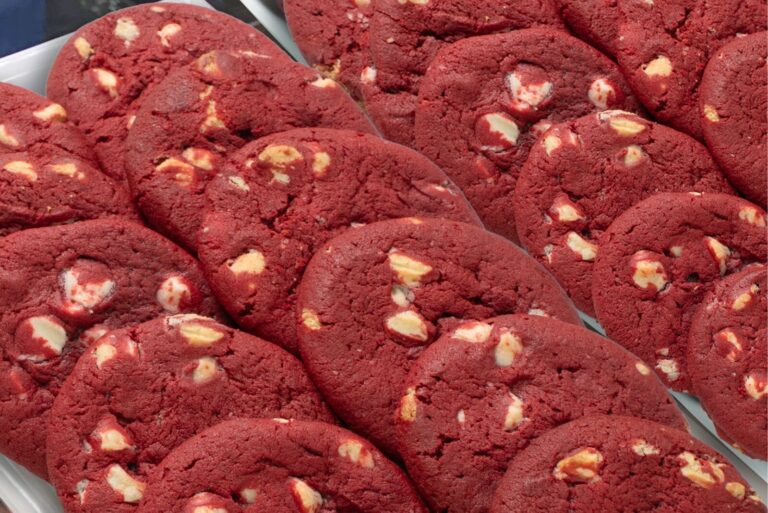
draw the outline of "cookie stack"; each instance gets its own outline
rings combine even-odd
[[[665,386],[698,394],[724,438],[754,457],[766,459],[766,340],[765,119],[765,34],[754,34],[766,6],[741,2],[722,23],[718,6],[671,7],[624,0],[609,8],[588,0],[517,2],[357,0],[348,4],[289,1],[284,5],[297,41],[315,70],[295,63],[259,31],[216,11],[169,3],[143,5],[112,13],[80,29],[64,46],[49,75],[47,99],[9,85],[0,85],[0,305],[0,451],[53,483],[67,513],[403,512],[500,513],[539,511],[766,511],[757,496],[723,457],[691,438]],[[612,341],[583,328],[577,308],[600,319]]]

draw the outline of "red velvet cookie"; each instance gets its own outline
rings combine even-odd
[[[368,513],[423,513],[427,512],[407,478],[397,466],[388,460],[369,442],[346,430],[322,422],[274,420],[235,420],[219,424],[190,439],[170,454],[158,468],[150,482],[138,513],[235,513],[243,511],[279,513],[363,512]]]
[[[271,418],[275,417],[333,421],[331,415],[298,360],[273,344],[216,323],[211,319],[195,315],[184,314],[154,320],[135,326],[112,331],[96,341],[80,359],[61,389],[51,410],[47,439],[49,474],[67,513],[126,513],[135,511],[153,469],[176,447],[199,432],[222,421],[237,417]]]
[[[623,14],[624,23],[620,25],[616,56],[637,97],[658,120],[700,139],[702,134],[699,106],[699,93],[703,71],[710,57],[738,34],[746,34],[765,30],[766,4],[763,0],[668,0],[656,2],[644,0],[617,0]],[[750,91],[749,95],[756,95],[756,91]]]
[[[555,0],[558,5],[559,11],[561,16],[571,30],[580,38],[610,56],[615,56],[619,37],[619,28],[623,20],[623,15],[615,0]]]
[[[325,76],[344,84],[355,97],[360,97],[360,84],[362,70],[371,63],[368,47],[368,36],[371,16],[375,12],[370,0],[285,0],[283,4],[286,20],[295,41],[307,61]]]
[[[375,131],[356,104],[338,84],[301,65],[246,52],[225,52],[215,51],[204,55],[188,67],[175,71],[149,94],[143,103],[126,143],[131,152],[127,157],[127,171],[132,190],[141,210],[155,227],[189,248],[195,249],[205,203],[203,193],[206,185],[220,170],[223,157],[254,139],[296,127],[319,126],[354,129],[370,132]]]
[[[691,320],[696,309],[705,296],[722,277],[739,271],[749,264],[767,262],[765,211],[741,198],[724,194],[665,193],[652,196],[629,209],[617,218],[603,234],[599,241],[600,248],[594,268],[592,296],[597,316],[608,335],[654,367],[668,385],[678,391],[689,391],[690,385],[686,362],[686,351]]]
[[[163,313],[197,312],[206,315],[216,315],[218,310],[196,261],[181,249],[143,226],[115,218],[21,231],[0,239],[0,451],[42,476],[45,475],[45,435],[48,412],[63,382],[88,344],[107,330],[151,319]]]
[[[642,419],[617,416],[596,416],[579,419],[552,430],[540,437],[511,462],[505,477],[499,483],[490,513],[560,513],[583,512],[617,513],[651,511],[662,513],[696,513],[707,511],[722,513],[762,513],[766,510],[755,493],[725,458],[683,431]]]
[[[67,41],[57,57],[49,76],[47,87],[48,96],[66,107],[72,120],[81,128],[94,148],[106,173],[116,179],[124,179],[124,167],[126,152],[125,140],[137,110],[148,92],[175,67],[185,64],[214,49],[248,50],[288,62],[289,57],[259,31],[234,18],[214,10],[195,6],[166,3],[161,5],[142,5],[116,11],[84,26]]]
[[[514,315],[464,323],[432,344],[416,362],[406,379],[397,428],[398,443],[409,473],[435,511],[450,513],[484,513],[488,511],[495,486],[506,470],[509,462],[534,439],[556,426],[583,416],[607,413],[640,417],[684,429],[686,424],[663,385],[647,366],[622,347],[583,328],[541,317]]]
[[[466,39],[445,48],[439,53],[421,83],[416,121],[417,147],[440,166],[463,190],[488,228],[513,240],[518,239],[511,209],[512,197],[517,177],[537,136],[553,123],[607,109],[634,110],[637,105],[617,67],[606,57],[580,41],[562,32],[548,29],[529,29],[502,34]]]
[[[418,94],[422,78],[440,49],[456,41],[474,36],[534,27],[563,28],[553,0],[531,0],[522,2],[511,0],[375,0],[375,14],[371,21],[370,40],[371,66],[363,70],[361,78],[363,95],[367,109],[383,134],[390,139],[413,147],[415,140],[414,125]]]
[[[688,367],[694,392],[698,395],[722,437],[728,440],[752,457],[764,460],[768,459],[768,421],[766,409],[768,370],[766,361],[768,332],[766,311],[768,311],[766,265],[751,266],[716,283],[711,291],[704,299],[693,318],[688,341]]]
[[[295,289],[307,264],[317,248],[328,240],[350,228],[380,220],[417,215],[440,217],[480,224],[477,216],[462,194],[439,168],[417,152],[368,134],[330,129],[297,129],[261,138],[246,145],[232,156],[228,168],[207,186],[207,211],[199,237],[199,255],[215,293],[232,317],[243,327],[296,352]]]
[[[518,180],[514,198],[514,215],[520,240],[530,253],[555,275],[581,310],[594,315],[591,295],[592,269],[598,250],[597,240],[615,218],[637,202],[658,192],[733,192],[725,178],[703,145],[684,134],[621,111],[607,111],[552,126],[532,148]]]
[[[402,393],[402,384],[413,363],[430,343],[468,319],[481,319],[509,313],[528,313],[550,316],[576,324],[580,323],[577,313],[559,286],[543,268],[513,244],[476,226],[444,220],[407,218],[375,223],[346,232],[320,247],[306,269],[299,290],[297,312],[301,319],[298,332],[301,354],[310,374],[336,413],[354,429],[363,433],[388,452],[395,453],[395,415]]]
[[[710,150],[732,182],[744,195],[760,205],[766,205],[768,190],[766,171],[768,164],[766,157],[768,125],[765,114],[768,104],[768,89],[766,60],[768,56],[767,32],[762,32],[737,38],[716,52],[705,69],[701,83],[700,102],[702,130]]]
[[[0,84],[0,236],[23,229],[117,215],[138,221],[137,215],[125,190],[95,167],[95,156],[78,129],[66,122],[67,114],[62,106],[32,92],[9,84]]]

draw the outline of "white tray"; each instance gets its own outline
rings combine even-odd
[[[711,420],[703,410],[696,399],[688,395],[672,392],[689,424],[691,434],[724,455],[739,471],[765,502],[768,497],[768,463],[750,458],[733,449],[717,436]],[[0,499],[15,513],[61,513],[62,509],[51,486],[6,458],[0,456]],[[66,35],[0,59],[0,81],[12,83],[44,94],[48,72],[57,53],[70,35]],[[298,61],[304,62],[292,38],[283,18],[260,0],[240,0],[274,38]],[[582,314],[585,323],[600,334],[605,333],[595,319]],[[177,3],[185,3],[211,7],[204,0],[173,0]]]

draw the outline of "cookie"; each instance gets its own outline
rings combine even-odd
[[[742,37],[738,37],[714,54],[705,68],[701,84],[700,97],[700,112],[703,136],[712,153],[732,182],[744,195],[760,205],[766,206],[768,185],[766,177],[767,162],[766,156],[768,124],[762,113],[766,112],[768,91],[766,60],[768,56],[767,32],[762,32]]]
[[[619,34],[619,27],[624,20],[621,10],[615,1],[608,2],[601,0],[556,0],[560,15],[572,31],[581,39],[610,56],[615,56],[616,52]]]
[[[285,0],[283,4],[286,20],[294,40],[307,61],[325,76],[343,84],[355,98],[359,98],[361,74],[363,70],[370,62],[368,39],[370,20],[374,10],[370,0],[347,0],[340,2],[329,0]]]
[[[206,317],[184,314],[154,320],[139,325],[112,331],[97,340],[79,361],[59,392],[51,412],[47,438],[49,474],[67,512],[108,512],[117,513],[135,511],[153,469],[176,447],[199,432],[222,421],[237,417],[271,418],[280,417],[333,422],[333,418],[297,359],[269,342],[223,326]]]
[[[338,84],[301,65],[246,52],[228,52],[214,51],[202,56],[189,66],[174,72],[145,98],[126,143],[131,152],[127,159],[128,178],[138,206],[155,227],[188,248],[196,248],[197,234],[202,218],[205,185],[219,172],[223,157],[253,140],[277,132],[299,127],[316,126],[353,129],[370,132],[375,131],[355,103]]]
[[[371,21],[370,36],[371,65],[363,69],[361,76],[363,98],[367,109],[381,131],[387,138],[411,146],[415,143],[414,124],[418,93],[423,76],[440,49],[456,41],[473,36],[541,26],[563,28],[553,0],[536,0],[527,2],[478,0],[431,1],[427,0],[377,0],[373,3],[375,12]]]
[[[349,229],[380,220],[417,215],[440,217],[480,224],[476,214],[460,192],[439,168],[417,152],[368,134],[330,129],[298,129],[261,138],[246,145],[232,156],[230,166],[207,186],[207,211],[199,237],[199,255],[216,296],[239,325],[296,352],[295,291],[305,267],[317,248],[333,237]]]
[[[201,433],[183,444],[169,455],[158,468],[137,513],[160,513],[175,511],[187,513],[253,511],[276,513],[308,513],[354,511],[370,513],[428,513],[407,478],[397,466],[388,460],[369,442],[346,430],[319,422],[275,420],[240,420],[222,423]]]
[[[768,369],[766,364],[767,308],[766,292],[768,288],[765,265],[751,266],[716,283],[698,308],[692,320],[688,342],[687,360],[693,389],[714,422],[721,436],[733,443],[750,456],[764,460],[768,459],[768,420],[765,406],[767,391]]]
[[[465,193],[488,228],[510,239],[518,240],[511,206],[516,180],[531,148],[538,136],[554,123],[608,109],[635,110],[637,105],[616,65],[594,49],[565,33],[549,29],[529,29],[502,34],[465,39],[445,48],[438,54],[421,83],[416,120],[417,147],[443,169]]]
[[[262,33],[234,18],[214,10],[195,6],[166,3],[162,5],[141,5],[113,12],[82,27],[64,45],[52,67],[47,84],[47,96],[67,108],[71,118],[83,131],[94,148],[106,173],[116,179],[124,179],[125,141],[137,110],[150,90],[174,68],[185,64],[214,49],[248,50],[288,62],[289,58]]]
[[[595,416],[580,419],[556,428],[541,436],[510,463],[509,470],[499,483],[490,513],[564,513],[574,511],[610,513],[649,511],[692,513],[703,511],[716,511],[720,513],[761,513],[766,511],[756,494],[725,458],[683,431],[642,419],[617,416]]]
[[[306,269],[299,290],[296,312],[300,318],[298,333],[301,354],[311,376],[336,413],[353,429],[362,433],[388,452],[395,454],[395,415],[402,393],[402,383],[415,361],[429,344],[467,319],[482,319],[509,313],[528,313],[549,316],[576,324],[580,323],[577,313],[559,286],[543,268],[513,244],[476,226],[445,220],[405,218],[374,223],[344,233],[320,247]]]
[[[703,71],[709,59],[720,48],[739,34],[747,34],[765,30],[766,4],[763,0],[672,0],[661,2],[649,2],[645,0],[617,0],[625,21],[620,25],[616,56],[637,97],[656,119],[701,140],[702,130],[699,109],[699,93]]]
[[[767,254],[765,211],[741,198],[724,194],[678,193],[662,193],[643,200],[616,218],[599,240],[600,249],[594,266],[592,295],[597,317],[608,335],[652,366],[668,385],[678,391],[690,390],[686,359],[686,349],[691,320],[695,310],[717,281],[755,262],[765,263]]]
[[[107,330],[148,320],[164,313],[196,312],[205,315],[218,315],[218,310],[196,261],[178,247],[142,226],[116,218],[85,221],[66,225],[25,230],[0,238],[0,451],[40,475],[45,476],[45,428],[49,410],[63,382],[88,344]]]
[[[597,241],[615,218],[640,200],[658,192],[733,192],[723,175],[703,145],[682,133],[621,111],[605,111],[552,126],[533,146],[519,176],[513,202],[518,235],[529,252],[555,275],[582,311],[594,316],[591,296],[592,268],[599,250]]]
[[[583,416],[608,413],[646,418],[685,430],[685,423],[663,385],[647,366],[622,347],[583,328],[543,317],[516,315],[498,317],[482,321],[469,321],[446,333],[420,356],[406,378],[397,429],[397,440],[409,473],[434,511],[450,513],[484,513],[488,511],[495,486],[506,470],[508,463],[534,439],[556,426]]]

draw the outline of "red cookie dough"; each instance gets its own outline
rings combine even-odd
[[[211,428],[184,443],[167,457],[155,472],[138,513],[202,513],[236,513],[242,511],[278,513],[361,512],[370,513],[428,513],[408,479],[396,465],[389,461],[371,444],[353,433],[331,425],[316,422],[275,420],[232,420]]]
[[[686,351],[691,319],[698,306],[717,281],[753,263],[765,263],[767,255],[765,211],[741,198],[724,194],[696,193],[661,193],[642,201],[620,215],[603,234],[598,242],[600,248],[594,268],[592,296],[597,316],[609,337],[620,343],[651,365],[668,385],[678,391],[690,390],[690,383],[686,362]]]
[[[428,68],[440,49],[456,41],[474,36],[527,28],[547,26],[560,29],[564,27],[558,15],[554,0],[528,0],[523,2],[510,0],[374,0],[375,14],[371,20],[370,47],[372,65],[363,70],[361,77],[363,95],[367,109],[384,135],[390,139],[413,147],[415,141],[414,122],[420,83]]]
[[[565,33],[548,29],[529,29],[502,34],[466,39],[443,49],[438,55],[421,83],[416,121],[417,147],[440,166],[463,190],[488,228],[513,240],[518,239],[512,212],[512,197],[517,177],[534,142],[551,124],[606,109],[635,110],[637,105],[615,64],[594,49]]]
[[[704,299],[693,318],[689,335],[687,360],[693,389],[714,422],[721,436],[733,443],[750,456],[764,460],[768,459],[768,416],[766,409],[768,366],[766,361],[768,333],[768,310],[766,265],[758,265],[749,267],[718,282]]]
[[[429,344],[467,319],[482,319],[508,313],[528,313],[550,316],[580,325],[578,315],[558,284],[542,267],[511,243],[476,226],[445,220],[407,218],[375,223],[346,232],[320,247],[305,271],[298,293],[297,313],[302,321],[298,331],[301,354],[310,374],[336,413],[354,429],[364,434],[390,453],[395,453],[395,418],[405,377],[415,361]]]
[[[583,416],[607,413],[641,417],[684,429],[686,424],[663,385],[647,366],[622,347],[583,328],[543,317],[514,315],[464,323],[432,344],[416,362],[406,379],[397,426],[397,440],[409,473],[435,511],[450,513],[484,513],[488,511],[495,486],[506,470],[510,460],[536,438],[556,426]]]
[[[594,316],[591,296],[592,268],[599,250],[597,241],[615,218],[637,202],[658,192],[733,192],[723,175],[703,145],[684,134],[621,111],[605,111],[553,126],[532,148],[518,180],[513,201],[518,236],[529,252],[555,275],[582,311]]]
[[[286,20],[295,41],[307,61],[325,76],[344,84],[355,97],[360,97],[360,84],[362,71],[370,62],[368,39],[370,20],[374,10],[370,0],[285,0],[283,4]]]
[[[196,312],[205,315],[215,315],[219,313],[197,262],[181,249],[141,225],[115,218],[21,231],[0,239],[0,451],[42,476],[46,474],[45,453],[46,424],[49,410],[63,382],[88,344],[107,330],[151,319],[163,313]]]
[[[72,120],[82,129],[95,150],[106,173],[116,179],[123,180],[126,151],[125,141],[137,110],[150,90],[174,68],[185,64],[214,49],[248,50],[287,62],[291,59],[262,33],[234,18],[214,10],[190,5],[165,3],[135,6],[111,13],[84,26],[65,43],[50,72],[47,87],[48,96],[66,107]]]
[[[112,331],[98,340],[78,362],[55,400],[50,417],[47,442],[49,475],[68,513],[126,513],[135,511],[153,469],[176,447],[189,438],[220,421],[238,417],[270,418],[279,417],[333,422],[333,418],[297,359],[271,343],[218,324],[211,319],[195,315],[183,314],[150,321],[140,325]]]
[[[505,477],[499,483],[490,513],[560,513],[583,512],[617,513],[651,511],[662,513],[697,513],[707,511],[722,513],[762,513],[766,511],[759,498],[733,466],[727,463],[725,458],[683,431],[642,419],[617,416],[596,416],[579,419],[552,430],[540,437],[511,462]]]
[[[616,52],[619,34],[619,27],[624,20],[622,13],[615,0],[555,0],[558,5],[559,11],[561,16],[571,30],[580,38],[610,56],[614,56]]]
[[[712,153],[732,182],[742,193],[753,201],[763,206],[767,204],[768,184],[766,176],[768,165],[766,158],[768,123],[764,114],[768,108],[768,67],[765,62],[768,57],[767,32],[759,33],[737,38],[713,55],[705,69],[701,85],[700,99],[701,119],[703,135]]]
[[[199,255],[215,293],[232,317],[239,325],[296,352],[295,292],[305,267],[317,248],[330,239],[348,229],[379,220],[419,215],[448,218],[479,224],[477,216],[462,194],[439,168],[417,152],[368,134],[330,129],[298,129],[261,138],[247,145],[233,155],[228,169],[210,183],[207,189],[208,207],[199,238]]]
[[[188,67],[175,71],[145,99],[126,143],[131,152],[127,158],[128,178],[139,207],[153,225],[188,248],[195,249],[205,203],[203,193],[208,182],[219,173],[224,156],[254,139],[293,128],[312,126],[347,128],[370,132],[375,130],[355,103],[338,84],[303,66],[246,52],[225,52],[215,51],[204,55]]]
[[[9,84],[0,84],[0,236],[28,228],[60,224],[81,220],[112,216],[122,216],[134,220],[138,219],[127,192],[95,167],[95,156],[78,129],[66,121],[68,115],[62,106],[32,92]]]
[[[703,71],[710,57],[738,34],[746,34],[765,30],[766,4],[764,0],[668,0],[655,2],[646,0],[616,0],[623,13],[624,22],[620,26],[616,54],[619,63],[639,100],[658,120],[700,139],[702,134],[699,106],[699,93]],[[749,91],[749,95],[756,95],[757,91]]]

